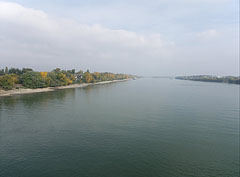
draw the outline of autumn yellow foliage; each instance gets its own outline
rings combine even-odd
[[[49,73],[46,72],[40,72],[42,78],[46,79],[47,78],[47,74]]]

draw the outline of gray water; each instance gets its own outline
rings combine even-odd
[[[92,86],[84,88],[60,90],[54,92],[42,93],[0,98],[0,177],[161,177],[239,177],[239,85],[186,81],[166,79],[139,79],[139,80]]]

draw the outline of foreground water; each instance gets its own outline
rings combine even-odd
[[[197,82],[165,79],[139,79],[139,80],[93,86],[84,88],[60,90],[55,92],[33,94],[10,97],[0,98],[0,177],[6,177],[78,177],[159,177],[235,177],[239,176],[239,85]]]

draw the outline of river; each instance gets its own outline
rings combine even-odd
[[[83,88],[68,89],[51,92],[40,93],[0,98],[0,177],[6,177],[86,177],[224,177],[237,177],[239,173],[239,85],[199,82],[169,79],[162,79],[144,78],[123,82],[91,86]]]

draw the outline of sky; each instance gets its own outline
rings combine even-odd
[[[30,67],[39,71],[49,71],[55,68],[85,70],[104,72],[125,73],[148,76],[153,75],[166,76],[208,74],[215,75],[239,75],[239,0],[120,0],[41,0],[20,0],[0,1],[0,68],[11,67]]]

